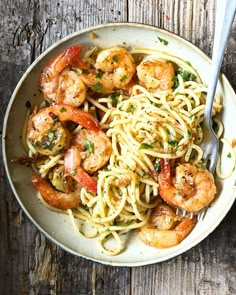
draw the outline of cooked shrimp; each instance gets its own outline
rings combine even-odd
[[[183,241],[196,225],[197,219],[195,215],[193,218],[187,217],[181,219],[181,218],[175,214],[169,206],[160,203],[157,207],[153,209],[148,223],[137,230],[139,236],[144,243],[151,246],[159,248],[167,248],[172,247],[178,245],[182,241]]]
[[[112,150],[111,142],[104,132],[101,131],[97,132],[90,130],[85,129],[81,129],[73,136],[72,143],[73,145],[77,146],[80,151],[82,162],[82,166],[84,170],[91,174],[98,170],[106,164],[110,157]]]
[[[206,169],[198,168],[192,165],[188,164],[182,164],[178,166],[177,165],[175,177],[171,178],[171,171],[170,164],[169,160],[161,160],[161,171],[158,176],[159,187],[159,191],[161,198],[169,204],[173,206],[184,210],[189,211],[195,212],[200,210],[206,206],[214,199],[216,192],[216,188],[213,175]]]
[[[142,85],[147,88],[151,91],[160,90],[167,90],[172,88],[174,84],[174,83],[173,79],[175,75],[173,64],[170,62],[167,63],[166,61],[152,57],[147,58],[149,59],[144,59],[137,67],[137,74],[141,85]]]
[[[77,188],[73,191],[69,193],[65,193],[56,191],[46,180],[39,176],[40,175],[34,174],[31,179],[32,183],[34,186],[39,192],[47,203],[51,206],[57,208],[66,210],[67,209],[77,208],[80,202],[80,190],[81,189]]]
[[[129,52],[125,49],[121,47],[113,47],[102,51],[98,54],[95,65],[95,70],[90,70],[88,69],[81,74],[81,77],[86,84],[94,91],[104,93],[111,93],[115,89],[121,89],[125,87],[131,80],[135,72],[135,63],[133,58]]]
[[[70,141],[70,134],[68,130],[61,124],[65,121],[72,121],[83,126],[91,130],[98,131],[100,127],[98,122],[93,116],[86,112],[78,109],[72,106],[63,104],[56,105],[41,109],[38,113],[32,115],[28,123],[27,138],[35,148],[37,152],[46,155],[54,155],[58,153],[62,150],[68,148]]]
[[[52,103],[62,103],[69,104],[75,106],[81,105],[84,101],[86,96],[86,92],[87,88],[83,81],[75,71],[73,71],[73,67],[77,68],[78,60],[78,56],[82,49],[81,45],[77,45],[69,48],[65,50],[51,61],[48,65],[44,68],[40,78],[40,90],[44,93],[45,99]]]
[[[49,174],[48,177],[52,184],[57,190],[65,193],[69,193],[71,190],[73,186],[73,183],[74,181],[72,177],[66,173],[65,174],[64,165],[58,165],[54,167]]]
[[[71,105],[75,106],[79,106],[84,102],[86,97],[87,87],[83,81],[79,76],[74,70],[66,69],[59,75],[58,87],[56,95],[56,100],[54,100],[58,103],[62,103]]]
[[[65,154],[64,159],[64,163],[65,169],[75,180],[79,182],[81,186],[85,187],[89,192],[96,193],[97,189],[97,183],[87,172],[91,174],[93,173],[106,164],[110,157],[112,151],[112,147],[110,141],[106,135],[106,134],[101,131],[97,132],[90,130],[82,129],[77,131],[72,140],[71,143],[72,144]]]
[[[66,152],[64,156],[64,163],[65,171],[69,173],[78,183],[88,191],[92,193],[96,193],[97,191],[97,183],[95,179],[94,179],[86,172],[84,170],[81,166],[81,160],[80,151],[79,147],[75,146],[71,146]]]

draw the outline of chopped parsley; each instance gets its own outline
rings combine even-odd
[[[66,112],[66,110],[63,106],[60,110],[61,113]]]
[[[155,171],[159,173],[161,170],[161,162],[160,158],[158,158],[155,163],[154,170],[155,168]]]
[[[176,141],[174,140],[170,140],[169,139],[168,144],[173,147],[174,146],[176,145]]]
[[[127,79],[127,75],[124,75],[120,80],[121,82]]]
[[[188,136],[191,137],[192,136],[192,132],[190,130],[186,131],[188,132]]]
[[[181,70],[180,73],[180,74],[184,81],[195,81],[197,77],[196,75],[185,70]]]
[[[78,68],[71,68],[71,71],[78,73],[80,73],[82,71]]]
[[[129,111],[133,114],[136,108],[132,105],[129,107]]]
[[[159,37],[158,36],[159,41],[164,45],[168,45],[169,42],[166,40]]]
[[[113,58],[113,61],[117,63],[118,63],[119,59],[117,55],[116,54]]]
[[[103,74],[104,73],[100,72],[96,74],[96,78],[101,79],[103,75]]]
[[[110,98],[112,102],[112,106],[115,107],[116,107],[116,106],[118,102],[118,100],[115,94],[116,93],[112,93],[109,95],[109,99]]]
[[[85,69],[82,69],[82,73],[86,75],[89,75],[90,74],[89,70]]]
[[[90,142],[89,140],[85,140],[85,146],[87,150],[91,153],[94,153],[94,143]]]
[[[71,176],[75,176],[77,174],[76,170],[74,170],[71,172]]]
[[[85,204],[86,205],[83,205],[84,210],[89,211],[89,207]]]
[[[45,106],[48,107],[50,106],[50,102],[47,100],[43,101],[45,102]]]
[[[186,64],[190,66],[191,66],[191,63],[189,61],[185,61]]]
[[[175,95],[175,96],[182,95],[180,92],[176,92]]]
[[[85,236],[85,233],[83,231],[79,230],[80,234],[84,236]]]
[[[179,74],[182,78],[184,82],[187,81],[195,81],[197,78],[198,77],[194,74],[183,69],[179,71],[176,71],[175,75],[173,79],[174,83],[174,86],[172,87],[177,88],[179,85],[178,76]]]
[[[143,149],[153,149],[153,146],[149,144],[145,143],[141,143],[141,144],[138,149],[140,150]]]
[[[99,82],[98,82],[92,86],[93,89],[97,91],[100,91],[102,88],[102,84]]]

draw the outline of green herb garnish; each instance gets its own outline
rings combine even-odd
[[[192,136],[192,132],[190,130],[186,131],[188,132],[188,136],[191,137]]]
[[[197,78],[198,77],[194,74],[187,71],[183,69],[179,71],[176,71],[175,75],[173,79],[174,83],[174,86],[172,87],[177,88],[179,86],[178,75],[180,75],[185,83],[185,81],[195,81]]]
[[[155,163],[154,170],[155,168],[155,171],[159,173],[161,170],[161,160],[158,158]]]
[[[119,60],[117,55],[116,54],[113,58],[113,61],[117,63],[118,63]]]
[[[81,73],[81,69],[77,68],[71,68],[71,71],[78,73]]]
[[[66,110],[63,106],[60,110],[61,113],[66,112]]]
[[[109,95],[109,99],[110,98],[112,102],[112,106],[115,107],[116,107],[116,106],[118,102],[118,100],[115,94],[116,93],[112,93]]]
[[[86,75],[89,75],[90,74],[89,70],[85,69],[82,69],[82,73]]]
[[[164,45],[168,45],[169,42],[166,40],[159,37],[158,36],[159,41]]]
[[[129,111],[133,114],[136,108],[132,105],[129,107]]]
[[[85,140],[85,146],[87,150],[91,153],[95,152],[94,151],[94,143],[90,142],[89,140]]]
[[[47,100],[43,101],[45,102],[45,106],[48,107],[50,106],[50,102]]]
[[[127,75],[124,75],[120,80],[121,82],[127,79]]]
[[[71,176],[75,176],[77,174],[76,170],[74,170],[71,172]]]
[[[140,150],[143,149],[153,149],[153,146],[149,144],[145,143],[141,143],[141,144],[138,149]]]
[[[84,210],[89,211],[89,207],[85,204],[86,205],[83,205]]]
[[[96,74],[96,78],[101,79],[103,75],[103,74],[104,73],[100,72]]]
[[[100,91],[102,88],[102,84],[99,82],[98,82],[92,86],[93,89],[97,91]]]
[[[176,145],[176,141],[174,140],[170,140],[169,139],[168,144],[173,147],[174,146]]]

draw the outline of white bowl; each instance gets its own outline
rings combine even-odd
[[[125,251],[118,255],[113,257],[102,254],[98,247],[96,239],[88,239],[77,234],[71,226],[69,218],[65,215],[52,212],[40,204],[37,199],[35,190],[31,184],[30,179],[32,172],[30,168],[10,162],[14,159],[25,154],[20,140],[21,130],[25,119],[26,111],[25,102],[30,101],[33,105],[39,101],[37,93],[39,76],[42,69],[53,57],[63,50],[75,44],[80,44],[86,48],[96,45],[104,48],[116,45],[124,45],[132,47],[142,47],[159,49],[163,51],[171,50],[177,56],[191,63],[200,75],[204,83],[208,85],[210,74],[210,60],[203,52],[187,41],[169,32],[151,26],[128,23],[117,23],[97,26],[75,33],[57,42],[36,59],[25,73],[16,87],[8,106],[5,117],[3,129],[3,150],[4,162],[11,187],[20,205],[31,220],[43,234],[65,250],[73,254],[106,264],[121,266],[137,266],[160,262],[176,256],[188,250],[203,240],[215,229],[225,216],[231,207],[236,197],[235,177],[236,171],[230,178],[223,181],[217,180],[218,196],[208,211],[203,222],[199,223],[188,237],[176,247],[165,249],[157,249],[147,246],[141,242],[135,233],[131,234]],[[235,126],[236,100],[235,94],[227,79],[223,75],[218,86],[218,91],[223,97],[223,111],[221,115],[225,129],[224,136],[232,141],[232,130]],[[158,37],[163,38],[169,42],[166,46],[159,42]],[[95,33],[98,37],[94,39],[89,38],[91,33]]]

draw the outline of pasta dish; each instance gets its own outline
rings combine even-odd
[[[207,207],[215,199],[216,189],[213,175],[207,170],[202,159],[203,152],[200,146],[204,133],[201,127],[204,111],[207,89],[190,63],[172,55],[152,49],[136,48],[129,51],[121,46],[104,49],[93,47],[86,51],[78,44],[65,50],[46,65],[42,72],[39,83],[43,99],[42,103],[29,110],[23,130],[23,143],[28,153],[26,161],[33,169],[32,183],[36,189],[41,203],[49,209],[69,215],[73,227],[78,233],[90,238],[96,237],[101,251],[107,255],[117,255],[125,249],[125,234],[134,229],[143,243],[159,248],[165,248],[177,245],[190,233],[197,223],[197,213]],[[216,95],[213,110],[214,123],[219,138],[222,134],[223,124],[214,116],[221,111],[222,105],[220,96]],[[217,166],[217,175],[222,178],[227,177],[232,173],[233,167],[225,176]],[[115,243],[109,247],[110,239]],[[226,139],[222,139],[224,143],[229,145]],[[178,214],[182,210],[185,214]]]

